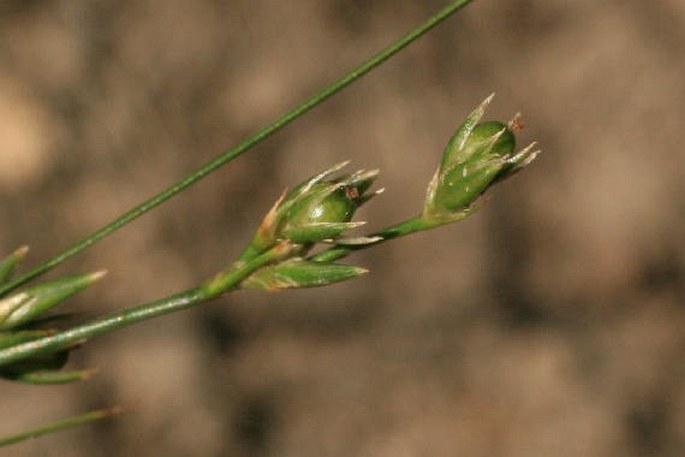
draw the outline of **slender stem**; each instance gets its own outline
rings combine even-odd
[[[127,326],[131,324],[192,306],[201,302],[206,298],[200,288],[195,288],[142,305],[117,312],[53,335],[0,350],[0,366],[37,355],[57,351],[94,336]]]
[[[22,276],[0,288],[0,295],[21,285],[56,266],[75,255],[149,211],[213,172],[253,147],[293,121],[374,69],[473,0],[455,0],[433,16],[333,83],[315,94],[305,102],[287,112],[269,125],[263,128],[242,142],[220,154],[202,167],[116,219]]]
[[[92,337],[108,333],[139,322],[195,306],[219,295],[230,291],[253,272],[263,266],[287,257],[300,246],[283,243],[260,255],[245,261],[236,262],[203,285],[155,301],[119,311],[53,335],[45,337],[0,350],[0,366],[41,354],[55,352]]]
[[[373,243],[357,245],[335,245],[328,249],[311,256],[309,259],[316,262],[331,262],[346,256],[354,251],[368,248],[399,237],[434,228],[442,224],[427,220],[420,216],[386,228],[367,236],[371,238],[377,237],[379,239]]]
[[[0,439],[0,447],[6,446],[37,437],[66,429],[71,428],[95,421],[113,416],[122,413],[121,408],[108,408],[89,412],[82,415],[56,421],[41,427],[30,430],[11,436]]]

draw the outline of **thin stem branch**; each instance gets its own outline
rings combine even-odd
[[[317,262],[331,262],[344,257],[355,251],[368,248],[399,237],[434,228],[439,224],[424,219],[419,216],[386,228],[366,236],[370,238],[378,238],[375,242],[357,245],[349,245],[341,244],[335,245],[310,257],[309,260]]]
[[[369,248],[396,238],[427,230],[462,220],[472,214],[474,210],[465,210],[460,213],[456,213],[448,219],[430,218],[419,216],[383,229],[365,236],[371,238],[378,238],[374,242],[366,244],[337,244],[308,258],[308,260],[319,262],[331,262],[341,258],[345,257],[355,251]]]
[[[100,240],[131,222],[213,172],[253,147],[307,112],[371,71],[396,54],[401,50],[442,22],[454,13],[471,2],[473,0],[455,0],[430,18],[348,73],[338,80],[315,94],[305,102],[287,112],[269,125],[263,128],[242,142],[220,154],[202,167],[116,219],[52,258],[39,265],[31,271],[1,287],[0,291],[1,295],[31,280],[91,246]]]

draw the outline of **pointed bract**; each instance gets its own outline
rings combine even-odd
[[[359,267],[339,264],[308,261],[300,258],[294,258],[275,265],[260,269],[242,283],[241,287],[245,288],[272,291],[295,288],[307,288],[324,286],[354,278],[365,274],[369,271]]]
[[[11,276],[16,266],[20,261],[24,259],[29,250],[29,246],[22,246],[14,251],[14,252],[0,262],[0,284],[7,281]]]
[[[65,299],[89,286],[105,275],[105,271],[67,277],[29,287],[21,291],[0,300],[0,330],[8,330],[27,323],[41,316]]]
[[[485,99],[481,103],[466,119],[460,126],[450,140],[443,153],[441,164],[441,168],[449,167],[460,160],[460,156],[459,152],[464,150],[465,143],[469,138],[473,130],[482,118],[487,108],[496,94],[492,93]]]

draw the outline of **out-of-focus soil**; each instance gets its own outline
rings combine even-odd
[[[457,225],[394,242],[347,259],[373,270],[366,278],[324,289],[278,293],[241,292],[198,309],[159,319],[90,342],[74,354],[72,367],[99,367],[99,374],[86,384],[42,388],[4,383],[0,389],[0,436],[101,405],[124,404],[132,411],[119,419],[8,448],[4,456],[277,456],[281,457],[530,456],[681,456],[685,443],[685,159],[681,139],[685,117],[685,4],[680,0],[645,2],[633,0],[478,1],[377,71],[212,176],[64,266],[50,276],[108,267],[108,278],[64,307],[82,320],[196,285],[233,258],[249,238],[261,216],[285,187],[339,160],[352,159],[354,167],[381,168],[385,192],[360,213],[373,230],[417,213],[444,144],[462,118],[491,91],[498,93],[489,116],[505,120],[520,110],[526,125],[520,141],[538,140],[545,153],[530,169],[496,188],[477,215]],[[0,4],[0,250],[6,253],[24,243],[32,245],[28,266],[37,264],[242,139],[440,8],[444,0],[226,1],[3,0]]]

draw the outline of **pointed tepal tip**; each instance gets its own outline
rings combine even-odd
[[[450,143],[455,142],[456,149],[462,149],[470,136],[472,131],[482,118],[488,106],[494,98],[495,94],[494,92],[487,97],[469,114],[464,122],[460,126]],[[449,145],[444,154],[451,149]]]
[[[493,134],[489,137],[487,139],[487,145],[488,149],[491,149],[503,135],[507,132],[508,128],[509,127],[504,127]]]
[[[483,100],[469,116],[469,119],[473,119],[475,123],[479,122],[485,111],[494,98],[496,94],[493,92]]]
[[[89,413],[87,414],[93,418],[90,420],[104,419],[119,415],[125,413],[126,413],[132,409],[131,407],[126,407],[118,405],[98,410]]]
[[[348,159],[335,164],[325,171],[326,176],[328,176],[339,171],[344,168],[352,162]]]
[[[542,151],[541,152],[540,148],[529,153],[527,157],[521,162],[519,166],[522,168],[527,166],[535,160]]]
[[[495,93],[493,92],[485,98],[478,106],[474,112],[475,113],[473,114],[478,113],[482,116],[482,115],[485,111],[494,98],[495,97]]]
[[[29,250],[30,249],[28,245],[23,245],[15,250],[13,254],[14,257],[18,259],[22,259],[28,254]]]
[[[101,270],[89,274],[88,277],[89,280],[94,283],[95,282],[101,279],[108,274],[108,270]]]
[[[91,369],[86,369],[81,371],[79,380],[83,381],[87,381],[91,379],[99,370],[98,368],[89,368]]]
[[[380,169],[371,169],[373,170],[364,171],[364,172],[360,174],[359,179],[363,181],[363,180],[376,179],[380,172]]]
[[[312,186],[320,182],[339,171],[350,163],[350,160],[345,160],[347,161],[340,162],[317,174],[313,176],[306,180],[303,186],[299,191],[300,195],[309,191]]]
[[[109,408],[105,410],[104,411],[105,416],[114,416],[122,414],[128,411],[128,408],[126,408],[122,406],[115,406]]]
[[[361,169],[349,176],[339,182],[340,187],[349,186],[354,186],[366,184],[371,184],[378,176],[381,170],[377,169],[369,170]]]
[[[356,276],[360,276],[368,274],[370,271],[371,270],[361,267],[355,267],[354,269],[354,273]]]
[[[508,160],[514,163],[520,163],[524,161],[528,161],[525,163],[529,163],[541,152],[539,149],[535,150],[533,149],[537,147],[537,142],[534,141],[513,156]]]

